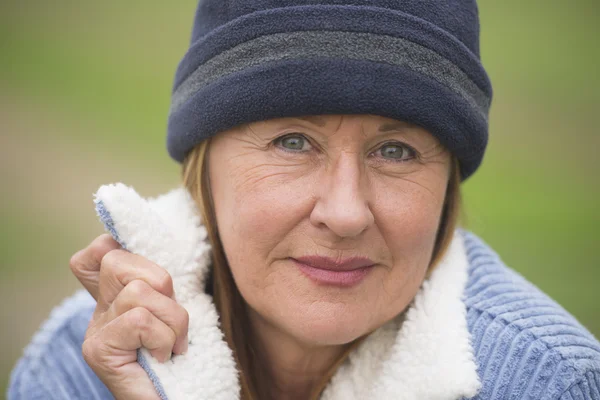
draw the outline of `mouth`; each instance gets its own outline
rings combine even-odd
[[[351,258],[339,261],[324,257],[316,256],[296,258],[291,259],[304,275],[317,284],[322,285],[344,287],[352,287],[357,285],[364,280],[375,265],[373,261],[367,258],[359,257]]]

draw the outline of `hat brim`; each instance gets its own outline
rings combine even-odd
[[[414,123],[425,128],[459,159],[462,180],[469,177],[480,165],[487,142],[487,119],[462,96],[436,80],[410,68],[362,60],[321,58],[284,60],[262,64],[226,75],[200,88],[169,115],[167,147],[170,154],[175,160],[182,162],[189,151],[196,145],[205,139],[241,124],[275,118],[309,115],[330,114],[373,114]]]

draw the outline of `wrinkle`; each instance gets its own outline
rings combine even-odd
[[[424,151],[420,154],[420,161],[424,163],[445,163],[447,157],[443,157],[446,155],[450,156],[448,150],[440,143],[435,143],[431,148]]]
[[[426,190],[431,196],[435,198],[436,197],[436,193],[431,189],[427,186],[417,180],[415,180],[407,178],[403,178],[403,181],[411,183],[420,187]]]
[[[230,174],[235,177],[236,182],[235,186],[242,190],[246,190],[260,183],[270,180],[280,178],[291,177],[296,179],[300,176],[304,175],[302,171],[298,171],[298,167],[304,167],[304,165],[293,164],[291,165],[283,165],[275,163],[263,163],[250,167],[246,167],[241,174],[237,171],[232,170]]]

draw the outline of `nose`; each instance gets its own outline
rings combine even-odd
[[[310,217],[311,222],[314,226],[327,228],[336,235],[343,238],[357,237],[375,222],[368,200],[368,186],[360,165],[360,161],[356,160],[356,156],[351,154],[342,154],[334,164],[330,164],[323,174],[317,191],[318,196]]]

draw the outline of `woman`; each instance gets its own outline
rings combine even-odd
[[[198,6],[190,49],[177,70],[169,119],[168,148],[172,157],[183,163],[183,187],[155,199],[145,200],[122,184],[101,187],[96,196],[97,212],[110,234],[101,236],[71,258],[71,269],[86,289],[60,306],[35,338],[13,373],[8,398],[247,399],[600,399],[600,344],[570,315],[510,269],[478,238],[457,228],[461,183],[479,167],[486,145],[491,86],[479,59],[477,10],[474,2],[329,1],[325,4],[203,0]]]

